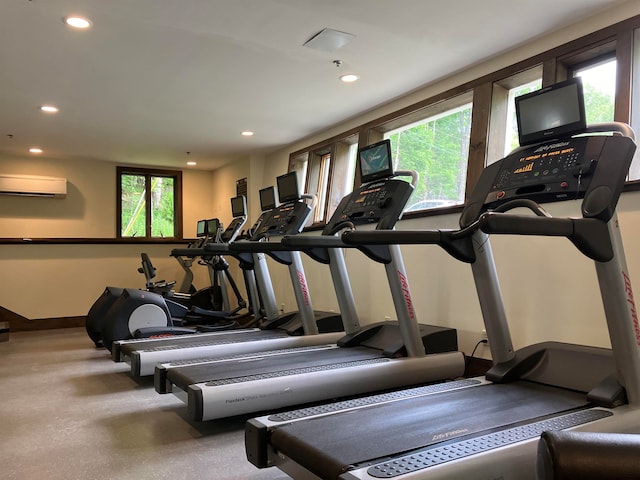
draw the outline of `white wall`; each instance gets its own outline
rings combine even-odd
[[[0,305],[30,319],[80,316],[86,314],[90,306],[107,285],[140,288],[144,287],[144,277],[136,271],[140,264],[140,254],[143,250],[150,255],[160,279],[181,281],[183,272],[176,260],[169,256],[171,249],[179,245],[125,245],[103,244],[71,245],[28,244],[21,245],[1,245],[0,253]],[[115,238],[116,224],[116,163],[77,159],[25,158],[0,158],[0,173],[52,176],[68,178],[68,195],[64,199],[0,196],[0,238]],[[195,238],[197,219],[213,217],[213,182],[211,172],[195,171],[183,171],[184,238]],[[195,265],[193,269],[195,276],[194,284],[199,288],[208,285],[208,274],[205,267]]]

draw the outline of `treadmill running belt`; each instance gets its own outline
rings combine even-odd
[[[267,374],[297,368],[312,367],[363,360],[381,357],[380,351],[376,349],[365,347],[336,348],[327,349],[310,352],[306,351],[302,352],[273,356],[256,357],[245,360],[238,360],[221,364],[201,364],[167,370],[167,379],[185,392],[189,385],[200,383],[267,373]]]
[[[336,478],[356,464],[381,458],[457,438],[497,429],[531,419],[587,406],[586,394],[527,382],[521,381],[509,384],[492,384],[404,400],[383,405],[291,424],[276,428],[271,434],[270,443],[275,449],[298,463],[323,479]]]
[[[220,335],[180,336],[176,336],[163,339],[141,339],[138,341],[132,341],[121,345],[120,350],[123,354],[128,355],[138,350],[157,351],[219,345],[264,340],[273,338],[286,337],[286,332],[279,330],[258,330],[251,332],[241,332],[225,333]]]

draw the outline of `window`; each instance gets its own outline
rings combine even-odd
[[[592,63],[580,68],[576,69],[574,75],[582,78],[584,91],[585,109],[587,124],[606,122],[612,122],[614,118],[615,95],[616,81],[616,62],[615,58],[607,58],[606,60]]]
[[[318,203],[312,217],[310,224],[320,225],[326,223],[343,197],[353,189],[357,143],[357,135],[351,135],[337,141],[326,144],[308,151],[291,154],[289,171],[297,171],[299,184],[301,185],[304,193],[313,194],[318,197]]]
[[[181,197],[181,172],[123,167],[117,167],[117,173],[118,185],[117,224],[118,238],[181,238],[182,234]]]
[[[420,178],[406,211],[416,211],[456,205],[464,202],[471,122],[472,105],[470,94],[457,97],[425,109],[420,112],[422,119],[415,120],[410,123],[384,131],[383,138],[391,140],[391,147],[395,170],[413,170],[418,172]]]
[[[328,199],[326,220],[328,220],[335,211],[339,203],[345,195],[353,191],[354,187],[354,178],[355,174],[358,144],[357,142],[358,136],[354,136],[335,143],[335,159],[331,184]]]
[[[542,79],[540,78],[530,82],[508,90],[508,100],[507,119],[505,145],[504,156],[508,155],[508,154],[519,146],[519,139],[515,108],[515,98],[540,89],[542,85]]]
[[[537,66],[494,83],[492,88],[491,111],[486,162],[487,165],[498,161],[519,146],[518,132],[515,109],[515,98],[541,88],[542,84],[542,66]]]
[[[314,152],[310,155],[311,159],[307,167],[307,176],[305,186],[305,192],[309,194],[314,194],[318,197],[318,202],[313,213],[313,224],[322,222],[325,217],[326,204],[328,185],[330,178],[332,153],[330,152]]]

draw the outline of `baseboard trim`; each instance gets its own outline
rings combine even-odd
[[[8,322],[10,331],[12,332],[45,330],[52,329],[80,327],[85,325],[85,316],[67,317],[36,319],[29,319],[3,307],[0,306],[0,322]]]

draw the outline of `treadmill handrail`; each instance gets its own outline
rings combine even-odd
[[[231,249],[229,247],[230,244],[222,243],[211,243],[203,246],[202,250],[204,251],[206,255],[222,255],[230,253]]]
[[[341,239],[344,244],[348,246],[353,246],[365,244],[379,245],[398,244],[439,244],[445,235],[457,230],[446,230],[435,229],[431,230],[400,230],[384,231],[380,230],[362,231],[347,231],[343,232]]]
[[[305,235],[303,236],[284,236],[281,242],[282,246],[286,248],[300,249],[305,248],[337,248],[350,247],[346,245],[340,237],[325,235]]]
[[[309,205],[311,209],[311,211],[314,211],[318,203],[318,199],[317,195],[313,194],[305,193],[300,196],[301,199],[305,200],[309,200]]]
[[[389,264],[392,259],[388,244],[367,244],[349,245],[344,242],[341,237],[325,235],[319,236],[289,237],[284,237],[282,242],[294,250],[300,250],[313,257],[318,256],[317,251],[327,251],[328,249],[349,248],[357,248],[369,258],[378,263]]]
[[[413,187],[416,188],[419,181],[419,174],[417,171],[413,170],[399,170],[394,173],[394,177],[401,176],[410,176],[411,178],[411,182],[410,182]]]
[[[480,229],[484,232],[490,234],[507,234],[566,237],[586,256],[596,261],[605,262],[610,260],[613,256],[613,249],[610,238],[607,232],[607,224],[599,219],[534,217],[523,215],[517,215],[494,212],[485,212],[480,219]]]
[[[170,255],[174,257],[187,256],[191,257],[204,256],[210,255],[213,253],[202,247],[194,247],[192,248],[176,248],[172,249]]]
[[[460,230],[448,229],[384,231],[380,230],[366,231],[347,231],[342,234],[341,239],[345,244],[371,249],[375,246],[413,244],[425,244],[438,245],[457,260],[467,263],[473,263],[476,258],[472,243],[472,235],[478,228],[478,221],[470,226]]]

